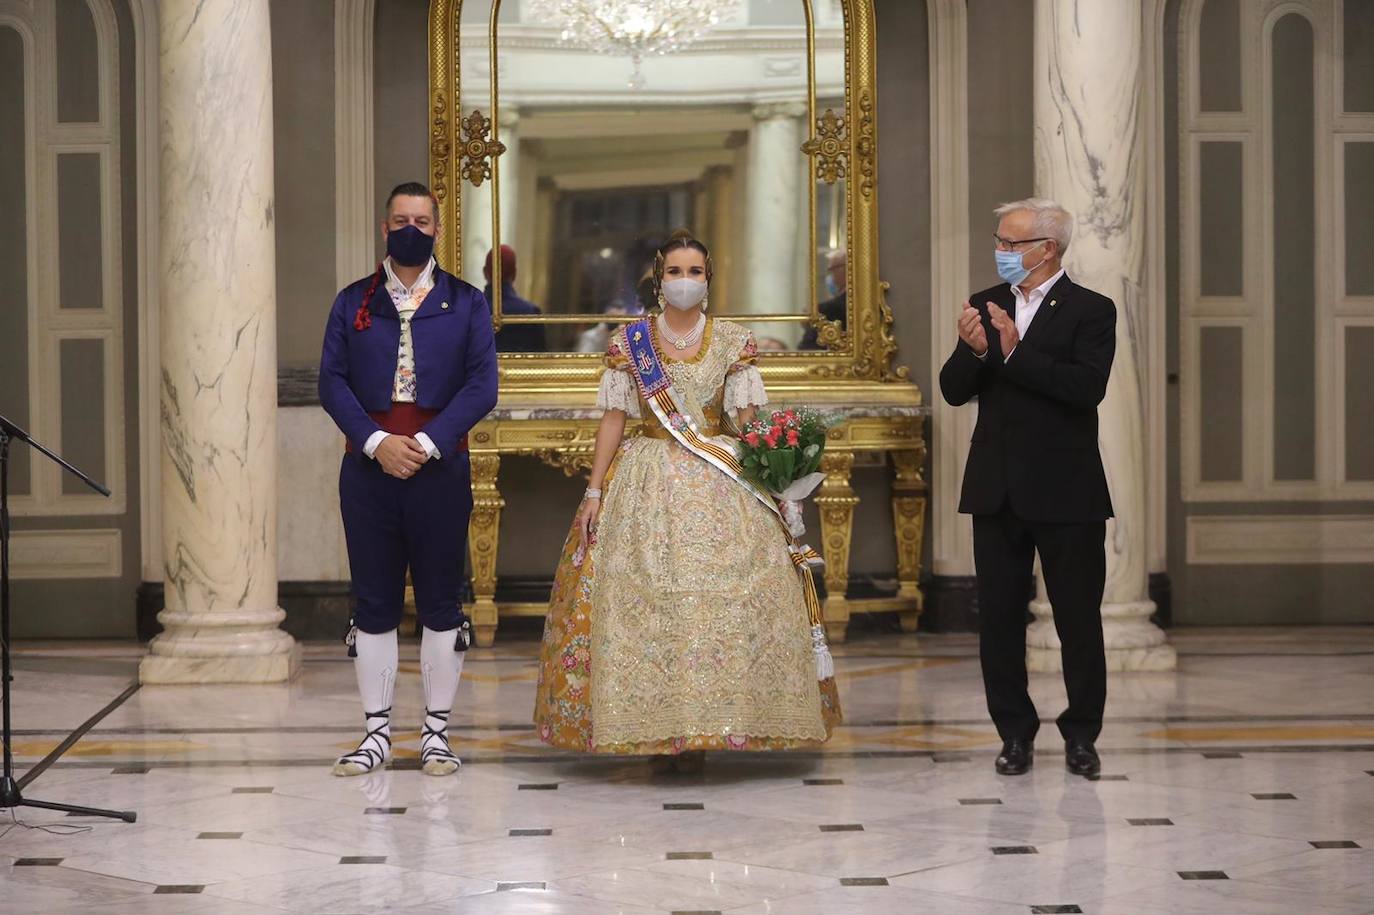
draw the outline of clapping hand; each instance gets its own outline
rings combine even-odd
[[[958,324],[958,331],[960,339],[970,347],[976,356],[981,358],[986,355],[989,345],[985,329],[983,325],[981,315],[969,302],[965,301],[962,306]]]
[[[1019,343],[1019,334],[1014,319],[1003,309],[992,302],[988,302],[987,307],[993,327],[999,334],[1003,358],[1009,356]]]

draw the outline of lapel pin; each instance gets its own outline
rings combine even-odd
[[[449,303],[447,302],[443,302],[441,306],[441,309],[447,310],[449,307]]]
[[[1056,303],[1056,300],[1051,300],[1049,304],[1051,308],[1055,307]]]

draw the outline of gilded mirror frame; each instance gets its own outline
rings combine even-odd
[[[776,392],[813,390],[818,383],[840,395],[846,388],[907,380],[907,368],[893,366],[896,344],[891,333],[892,317],[878,271],[878,250],[875,24],[872,0],[840,0],[844,22],[844,124],[815,113],[814,78],[810,80],[808,139],[799,153],[810,155],[812,175],[843,169],[847,210],[847,330],[816,315],[816,301],[809,303],[824,351],[761,353],[760,365],[770,385]],[[459,53],[462,0],[431,0],[429,22],[429,178],[446,229],[439,242],[439,260],[454,274],[462,273],[462,182],[480,183],[499,174],[500,139],[498,119],[491,117],[499,101],[495,41],[488,41],[493,86],[489,97],[463,102]],[[575,353],[502,353],[499,358],[503,401],[585,401],[595,389],[602,369],[601,356]],[[810,0],[801,0],[807,13],[809,47],[814,38]],[[810,183],[812,233],[814,238],[816,181]],[[492,0],[489,39],[502,1]],[[499,237],[499,213],[495,213],[493,235]],[[755,316],[732,316],[746,322]],[[814,69],[814,50],[807,68]]]

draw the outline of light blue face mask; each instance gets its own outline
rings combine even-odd
[[[1005,281],[1011,285],[1015,286],[1023,282],[1030,273],[1045,263],[1046,257],[1032,269],[1026,269],[1023,265],[1023,255],[1045,243],[1043,241],[1025,252],[994,250],[998,274]]]

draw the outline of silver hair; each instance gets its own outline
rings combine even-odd
[[[999,219],[1013,212],[1028,211],[1034,215],[1034,230],[1037,236],[1049,238],[1056,241],[1061,255],[1068,249],[1073,233],[1073,217],[1064,207],[1049,199],[1032,197],[1026,199],[1004,203],[995,208],[994,213]]]

